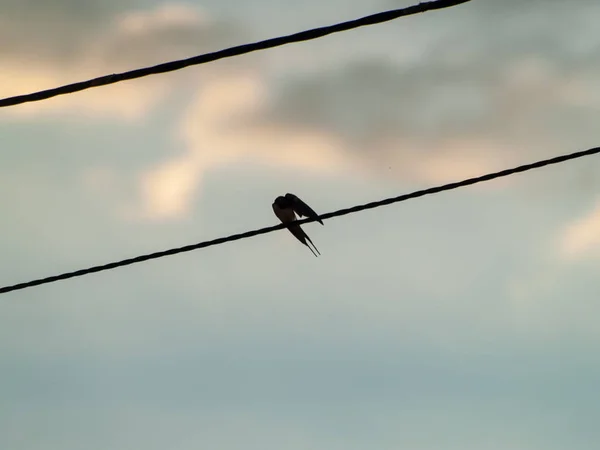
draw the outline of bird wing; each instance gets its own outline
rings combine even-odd
[[[322,219],[318,219],[318,214],[310,207],[298,197],[295,195],[287,192],[286,197],[291,201],[292,207],[297,214],[302,217],[303,216],[310,218],[317,219],[317,221],[323,225]]]

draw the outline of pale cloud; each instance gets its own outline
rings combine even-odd
[[[236,65],[203,68],[199,82],[186,71],[174,75],[151,77],[11,108],[2,112],[28,120],[44,115],[59,114],[81,119],[141,121],[180,88],[191,93],[187,106],[183,107],[180,121],[171,131],[174,147],[182,147],[182,151],[144,171],[138,178],[141,203],[134,214],[153,219],[185,217],[200,191],[205,172],[233,161],[323,173],[345,173],[351,176],[373,175],[416,183],[445,183],[512,166],[531,144],[539,147],[552,140],[538,129],[552,108],[575,108],[594,103],[582,93],[593,86],[591,78],[566,76],[547,55],[537,56],[522,52],[508,60],[505,54],[496,60],[482,53],[465,57],[457,63],[451,51],[448,58],[422,59],[409,65],[395,64],[385,59],[365,60],[340,67],[325,67],[320,72],[299,74],[280,85],[271,81],[248,60]],[[126,11],[114,16],[107,29],[87,37],[86,51],[76,51],[68,66],[26,62],[12,68],[10,59],[0,77],[0,95],[8,95],[57,85],[70,81],[198,53],[199,41],[205,50],[234,39],[237,31],[228,23],[218,22],[201,10],[186,4],[167,3],[150,10]],[[510,180],[485,185],[483,189],[504,187]],[[494,39],[484,42],[488,49],[498,45]],[[560,114],[552,114],[548,120],[561,119]]]
[[[138,212],[142,217],[155,219],[168,218],[179,218],[187,212],[201,182],[203,172],[209,168],[226,162],[235,157],[231,149],[224,145],[225,138],[218,132],[227,125],[227,119],[254,109],[261,96],[260,91],[261,86],[256,79],[242,75],[227,77],[223,74],[199,86],[195,99],[190,102],[189,112],[184,113],[183,123],[180,130],[176,130],[173,138],[174,142],[183,142],[186,149],[184,155],[179,155],[155,166],[141,175],[142,211]]]
[[[266,86],[260,75],[251,71],[240,71],[236,73],[222,73],[204,82],[184,113],[179,127],[175,132],[174,141],[182,143],[186,153],[182,156],[177,156],[149,170],[141,176],[141,185],[143,216],[149,218],[180,218],[190,211],[193,198],[198,194],[203,174],[209,170],[235,161],[279,167],[286,166],[319,173],[330,173],[350,167],[350,162],[344,159],[339,140],[333,134],[307,128],[264,124],[258,125],[247,125],[247,118],[260,113],[266,102]]]
[[[503,168],[502,153],[506,150],[494,142],[481,139],[464,137],[466,138],[447,139],[441,142],[440,148],[436,148],[432,154],[427,147],[414,147],[412,152],[406,158],[404,164],[411,169],[402,169],[402,177],[413,182],[438,184],[452,182],[479,176]],[[511,181],[505,179],[481,185],[477,188],[488,189],[496,189],[507,186]],[[398,144],[395,148],[402,148]]]
[[[195,158],[193,154],[187,154],[157,167],[143,174],[141,178],[141,192],[144,203],[144,211],[140,213],[145,219],[158,220],[165,218],[181,217],[187,212],[200,179],[202,170],[202,161]]]
[[[395,168],[387,173],[383,172],[384,177],[419,183],[443,183],[483,174],[502,167],[502,147],[489,140],[465,136],[440,140],[435,151],[430,151],[429,142],[421,142],[413,136],[404,138],[383,133],[381,138],[373,136],[371,144],[361,151],[353,150],[345,135],[334,128],[304,121],[279,120],[270,116],[273,106],[273,96],[263,75],[253,70],[231,70],[205,78],[185,111],[173,137],[174,142],[181,143],[185,152],[157,165],[141,175],[142,215],[147,218],[180,219],[190,212],[195,196],[199,194],[203,175],[214,168],[231,163],[240,162],[278,168],[293,168],[311,173],[326,174],[343,173],[350,176],[381,175],[383,165]],[[503,187],[504,183],[494,183],[493,188]]]
[[[568,261],[572,261],[586,257],[598,255],[600,248],[600,201],[598,201],[592,209],[588,213],[566,226],[562,233],[559,241],[560,251],[561,255]]]
[[[73,44],[68,50],[64,49],[65,39],[48,37],[46,45],[50,49],[39,57],[32,58],[25,52],[19,54],[4,51],[3,69],[0,75],[0,97],[6,97],[46,89],[107,74],[194,55],[223,44],[236,36],[235,30],[228,24],[212,20],[201,10],[191,5],[168,3],[147,11],[141,10],[130,11],[115,15],[104,29],[72,36],[71,41],[81,41],[82,45]],[[91,119],[139,121],[149,115],[171,91],[189,87],[189,73],[169,76],[157,76],[85,91],[3,109],[1,113],[12,118],[28,120],[39,117],[60,115],[84,120]],[[58,57],[63,53],[69,54],[68,58]]]
[[[126,34],[145,34],[150,30],[163,28],[188,26],[194,27],[208,23],[208,18],[204,12],[185,4],[169,3],[157,6],[154,10],[144,11],[133,11],[125,13],[117,17],[116,22],[116,28]]]
[[[0,112],[11,119],[28,120],[57,115],[73,119],[86,120],[92,119],[138,121],[145,117],[167,93],[169,86],[156,80],[140,80],[133,86],[129,84],[122,84],[101,88],[97,88],[71,95],[64,95],[44,101],[28,103],[4,109]],[[69,75],[60,69],[47,66],[23,65],[16,64],[12,66],[6,64],[0,74],[0,96],[4,97],[46,89],[66,84],[77,79],[88,79],[94,76],[95,71],[80,67]]]

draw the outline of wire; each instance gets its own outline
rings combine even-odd
[[[0,99],[0,107],[5,107],[42,100],[61,95],[73,93],[91,88],[113,84],[119,82],[182,69],[190,66],[197,65],[265,49],[272,48],[292,43],[316,39],[327,35],[360,27],[382,23],[406,16],[433,10],[445,8],[465,3],[471,0],[436,0],[422,3],[410,7],[382,12],[357,19],[328,26],[308,30],[288,35],[228,48],[218,51],[148,67],[120,73],[108,75],[51,89]]]
[[[487,181],[551,165],[557,164],[571,160],[600,153],[600,147],[560,156],[477,177],[401,195],[324,214],[317,218],[300,220],[293,223],[301,225],[320,219],[325,220],[387,205],[476,184]],[[49,277],[34,280],[0,288],[0,294],[32,287],[103,271],[151,260],[199,249],[257,236],[286,228],[284,224],[258,229],[185,246],[135,257]]]

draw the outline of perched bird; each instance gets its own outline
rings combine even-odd
[[[282,223],[288,224],[293,222],[297,219],[296,214],[301,217],[315,218],[320,223],[324,225],[321,219],[318,219],[318,214],[298,197],[288,192],[285,196],[278,196],[272,204],[273,211]],[[307,241],[311,244],[320,256],[320,253],[312,241],[299,225],[295,224],[288,225],[289,231],[303,244],[308,247],[315,256],[318,256],[308,244]]]

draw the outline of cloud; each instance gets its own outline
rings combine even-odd
[[[306,171],[380,176],[409,183],[443,183],[479,175],[514,164],[528,149],[510,134],[519,131],[523,122],[545,109],[547,105],[537,89],[560,94],[561,84],[542,63],[516,64],[506,70],[505,82],[495,85],[482,74],[463,76],[456,68],[431,62],[426,65],[404,68],[379,60],[367,60],[316,74],[293,77],[279,86],[275,85],[261,72],[239,68],[204,81],[182,117],[176,140],[183,143],[187,153],[184,164],[179,155],[152,170],[152,189],[144,188],[146,208],[149,215],[180,217],[189,211],[193,191],[197,193],[203,173],[223,164],[242,161],[274,167],[291,167]],[[187,172],[185,176],[157,176],[160,171],[172,173],[174,165]],[[157,207],[164,194],[177,208]],[[531,110],[525,113],[517,105],[527,105]],[[485,186],[499,188],[508,182]],[[532,94],[525,86],[537,87]]]
[[[583,258],[597,255],[600,248],[600,202],[596,202],[593,208],[587,213],[581,217],[573,221],[563,229],[559,242],[561,255],[568,261],[577,260]]]
[[[142,175],[141,182],[142,197],[145,202],[143,216],[148,219],[161,219],[167,217],[180,217],[186,213],[192,200],[201,175],[202,166],[201,161],[196,159],[192,153],[170,161],[146,172]]]
[[[204,173],[225,164],[240,162],[326,173],[345,173],[352,176],[374,175],[408,183],[442,183],[477,175],[553,152],[564,152],[566,146],[585,144],[594,137],[597,100],[585,93],[597,91],[593,64],[580,61],[573,70],[563,67],[578,44],[558,27],[564,40],[561,46],[547,46],[541,38],[548,36],[549,24],[534,20],[529,28],[519,27],[527,11],[502,16],[502,23],[515,25],[517,31],[488,33],[476,40],[465,38],[478,29],[484,9],[462,8],[460,25],[442,27],[443,36],[417,59],[401,60],[362,53],[353,60],[319,65],[319,71],[304,71],[279,77],[246,57],[203,68],[200,76],[190,71],[129,82],[5,110],[8,114],[28,119],[50,114],[67,114],[77,118],[140,121],[162,104],[184,93],[186,98],[180,105],[180,122],[169,131],[174,146],[183,146],[183,151],[163,158],[138,176],[141,199],[139,214],[150,219],[185,217],[200,190]],[[0,85],[21,92],[199,53],[231,44],[243,34],[236,23],[218,20],[190,5],[169,3],[149,10],[133,10],[111,5],[112,17],[106,30],[95,27],[70,35],[70,39],[49,39],[51,61],[19,61],[12,52],[0,80]],[[24,80],[20,83],[2,83],[2,77]],[[415,48],[430,41],[416,38]],[[418,37],[424,28],[409,29]],[[498,188],[511,181],[484,186]],[[32,43],[40,34],[32,33]]]
[[[389,33],[381,32],[378,48],[356,50],[359,38],[349,33],[343,42],[350,52],[333,45],[335,51],[345,54],[340,64],[331,52],[314,71],[301,70],[278,83],[276,98],[265,119],[329,129],[342,136],[349,157],[364,154],[362,164],[386,168],[391,164],[399,164],[413,152],[418,160],[425,155],[449,159],[467,159],[469,154],[479,154],[478,159],[491,158],[490,165],[502,161],[506,166],[514,162],[590,144],[596,139],[599,99],[592,93],[600,91],[598,76],[600,69],[593,55],[600,41],[595,24],[590,19],[600,7],[592,1],[578,2],[576,6],[568,6],[561,2],[509,2],[471,3],[442,12],[408,19]],[[459,148],[446,146],[447,141],[458,141],[467,146],[466,156],[460,155]],[[405,46],[419,54],[419,58],[405,57]],[[497,26],[491,30],[486,27],[491,16]],[[381,142],[396,142],[395,150]]]
[[[508,158],[527,149],[528,144],[540,144],[549,141],[548,135],[564,135],[564,129],[554,130],[546,126],[544,121],[562,117],[568,120],[578,115],[582,90],[591,85],[582,76],[568,77],[561,75],[553,62],[534,56],[516,53],[510,61],[495,61],[488,58],[474,59],[462,64],[434,59],[406,66],[381,59],[365,60],[350,63],[344,67],[325,69],[317,74],[292,78],[279,85],[278,95],[263,120],[299,124],[330,130],[342,136],[349,151],[356,153],[368,153],[370,159],[386,159],[378,144],[387,138],[400,138],[411,143],[424,143],[435,155],[447,151],[442,144],[446,140],[471,139],[490,142],[492,149],[502,145]],[[398,148],[395,154],[410,152],[410,147]],[[546,133],[532,136],[531,132],[541,131],[541,126]],[[515,143],[522,148],[511,148]]]
[[[164,97],[168,90],[168,86],[155,80],[143,80],[133,87],[122,84],[101,89],[93,89],[78,94],[62,96],[44,101],[24,104],[11,107],[2,111],[3,116],[13,119],[30,121],[37,118],[55,116],[67,116],[74,119],[87,120],[92,118],[112,121],[124,119],[130,121],[140,120]],[[0,75],[0,85],[8,87],[0,90],[0,95],[4,97],[56,87],[77,80],[93,78],[97,72],[80,67],[71,72],[75,77],[68,76],[62,69],[42,65],[38,66],[33,65],[7,64]],[[9,80],[20,80],[17,82],[9,82]]]
[[[271,125],[267,123],[257,124],[247,124],[248,118],[260,114],[266,100],[266,85],[260,74],[251,70],[238,70],[225,73],[221,72],[203,83],[183,114],[181,122],[174,135],[174,141],[184,144],[185,154],[176,156],[158,164],[141,176],[143,207],[141,214],[148,218],[180,218],[189,212],[194,196],[198,194],[204,172],[230,163],[240,162],[254,164],[258,163],[272,167],[287,167],[330,174],[349,165],[344,159],[337,137],[328,132],[306,128]]]
[[[3,28],[5,46],[0,47],[0,55],[3,59],[3,69],[0,75],[0,96],[4,97],[31,92],[112,73],[191,56],[211,50],[230,43],[242,33],[241,28],[227,22],[215,21],[204,12],[191,5],[166,3],[151,10],[131,10],[118,13],[106,19],[108,24],[101,28],[96,25],[87,29],[75,21],[68,10],[53,13],[58,19],[50,22],[56,25],[58,31],[37,28],[41,19],[36,15],[30,23],[14,19],[8,14],[0,19],[7,24],[13,22],[19,25]],[[158,76],[86,91],[4,109],[2,113],[10,117],[30,120],[35,117],[60,114],[72,117],[137,120],[146,116],[173,92],[189,86],[191,77],[190,72],[167,76]]]

